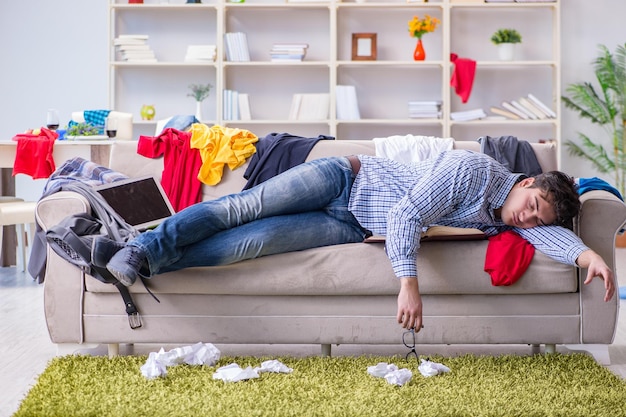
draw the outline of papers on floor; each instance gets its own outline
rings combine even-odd
[[[260,367],[253,368],[249,365],[246,369],[240,367],[237,363],[234,363],[218,368],[213,375],[213,379],[217,379],[226,382],[236,382],[249,379],[258,378],[260,373],[266,372],[281,373],[289,373],[293,372],[293,369],[288,367],[277,360],[269,360],[263,362]]]
[[[409,117],[412,118],[441,118],[442,113],[441,109],[442,101],[408,101]]]
[[[157,62],[154,52],[147,43],[149,36],[140,34],[125,34],[114,38],[113,43],[118,53],[119,58],[124,61],[145,63],[152,62]]]
[[[149,379],[166,376],[167,372],[167,367],[184,363],[191,365],[203,365],[212,366],[216,364],[220,357],[220,352],[212,343],[198,343],[193,345],[176,348],[166,352],[162,347],[159,352],[151,352],[145,364],[140,369],[143,376]]]
[[[480,109],[476,109],[464,111],[453,112],[449,115],[453,121],[468,121],[480,119],[487,117],[483,109],[479,108]]]
[[[408,369],[404,368],[400,369],[394,364],[389,364],[385,362],[379,362],[377,365],[368,367],[366,372],[375,377],[384,378],[389,384],[401,386],[409,382],[412,377],[412,372]],[[421,363],[418,368],[421,374],[425,377],[429,377],[449,372],[451,370],[446,366],[442,364],[430,361],[429,359],[421,359]]]
[[[435,376],[444,373],[450,372],[450,368],[444,365],[439,363],[433,362],[427,359],[422,359],[418,369],[423,376],[428,377]]]
[[[306,43],[275,43],[270,51],[270,55],[271,61],[275,62],[288,61],[302,61],[306,55],[307,49],[309,45]]]
[[[217,49],[216,45],[188,45],[185,57],[185,62],[212,62],[216,60]]]

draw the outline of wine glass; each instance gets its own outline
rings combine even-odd
[[[115,138],[116,136],[117,130],[117,126],[118,122],[117,118],[111,117],[107,117],[105,120],[105,131],[108,137],[111,138]]]
[[[54,131],[54,130],[58,129],[59,125],[59,115],[57,110],[55,109],[48,109],[47,113],[46,126],[49,129]]]

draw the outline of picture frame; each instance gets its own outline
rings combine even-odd
[[[358,61],[361,60],[377,60],[377,33],[352,33],[352,60]]]

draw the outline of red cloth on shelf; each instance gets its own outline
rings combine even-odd
[[[450,61],[454,63],[454,70],[451,78],[450,85],[455,88],[457,95],[459,95],[463,103],[467,102],[471,93],[476,69],[476,61],[466,58],[458,58],[458,54],[450,53]]]
[[[201,201],[202,197],[201,190],[202,184],[197,178],[202,162],[199,151],[190,147],[191,132],[184,132],[171,128],[167,128],[157,137],[140,136],[138,142],[137,153],[148,158],[164,157],[164,169],[162,175],[161,184],[171,203],[176,212]]]
[[[531,262],[534,255],[535,250],[534,246],[524,239],[519,234],[509,230],[490,237],[486,253],[484,270],[491,275],[492,285],[497,286],[507,286],[513,284],[524,274]]]
[[[30,176],[34,179],[48,178],[56,169],[53,156],[54,143],[59,134],[46,128],[41,127],[39,134],[25,133],[16,135],[11,139],[17,142],[13,171],[13,176],[20,174],[25,174]]]

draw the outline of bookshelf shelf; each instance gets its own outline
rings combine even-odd
[[[203,105],[203,115],[217,124],[248,127],[260,136],[283,129],[293,134],[305,136],[330,135],[340,139],[365,139],[406,133],[474,140],[481,136],[515,135],[524,140],[560,139],[560,0],[549,3],[459,3],[449,0],[414,3],[403,0],[368,1],[364,2],[331,0],[316,2],[275,0],[248,0],[244,3],[231,3],[224,0],[203,0],[202,4],[165,4],[161,3],[127,4],[127,0],[110,0],[109,13],[110,40],[124,34],[146,34],[158,60],[151,63],[120,61],[112,42],[109,51],[109,106],[117,110],[134,113],[136,134],[154,134],[155,122],[140,121],[139,112],[142,104],[154,104],[158,118],[194,113],[194,103],[187,95],[187,85],[193,83],[211,83],[214,87]],[[450,120],[450,113],[481,108],[491,117],[490,107],[499,107],[503,101],[516,100],[531,93],[556,112],[556,118],[536,120],[488,119],[463,122]],[[287,120],[294,94],[321,93],[329,95],[329,118],[322,120]],[[464,104],[449,83],[456,66],[448,59],[451,53],[477,61],[470,99]],[[407,23],[414,15],[436,16],[442,22],[436,30],[423,38],[427,55],[426,61],[413,62],[412,55],[416,40],[408,35]],[[490,41],[491,33],[502,27],[514,27],[522,33],[523,39],[514,61],[498,61],[496,47]],[[351,58],[351,33],[377,33],[377,60],[355,62]],[[227,120],[223,100],[224,90],[234,90],[249,97],[252,120]],[[360,119],[348,120],[336,118],[339,85],[355,86]],[[250,61],[234,62],[226,60],[224,34],[243,31],[246,35]],[[306,55],[303,61],[272,61],[269,53],[274,43],[308,43]],[[441,101],[442,118],[409,119],[408,101]],[[213,62],[185,62],[185,49],[191,45],[217,45],[217,56]]]

